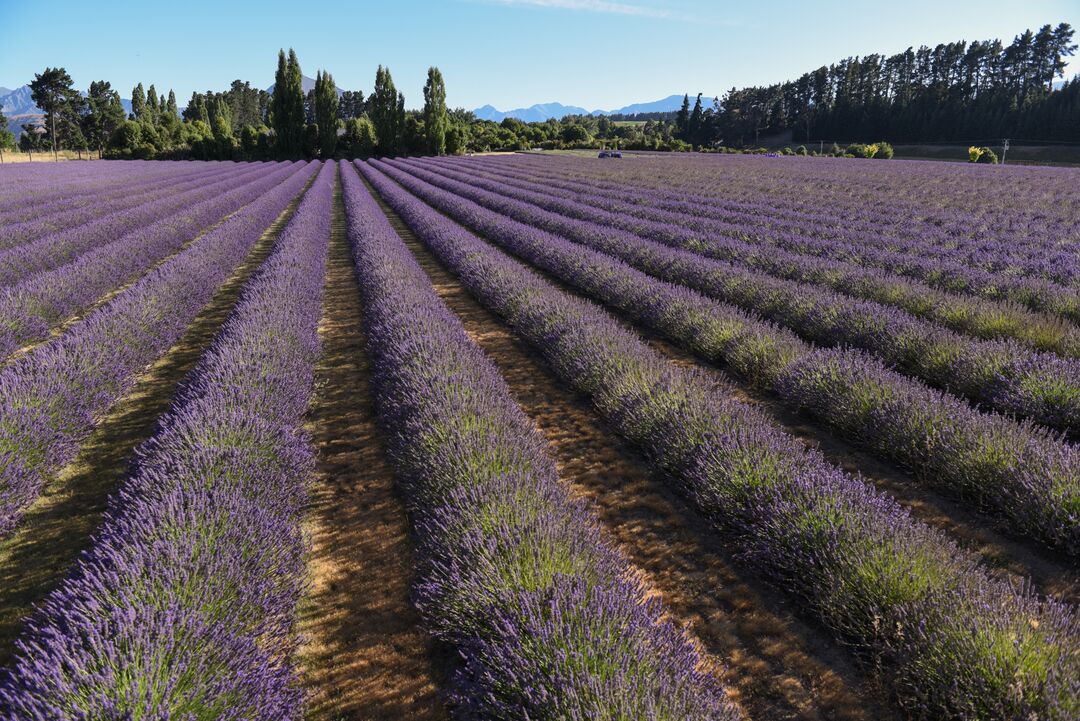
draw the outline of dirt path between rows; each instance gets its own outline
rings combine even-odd
[[[800,619],[782,595],[734,564],[726,542],[647,470],[646,461],[600,421],[585,399],[564,387],[531,349],[516,340],[499,319],[481,307],[417,240],[397,216],[384,205],[384,209],[432,281],[441,297],[462,320],[467,331],[499,368],[518,403],[546,437],[557,460],[561,478],[592,503],[610,539],[616,543],[662,597],[673,620],[684,628],[718,667],[726,667],[722,678],[753,719],[872,719],[884,721],[901,718],[883,692],[823,630]]]
[[[419,625],[419,617],[409,599],[414,567],[407,515],[393,488],[393,476],[380,443],[373,403],[368,390],[368,366],[361,324],[361,303],[345,231],[339,184],[335,190],[335,207],[320,334],[324,351],[316,372],[318,388],[309,426],[319,450],[318,478],[312,490],[313,499],[309,522],[311,591],[301,610],[301,667],[308,693],[308,719],[320,721],[435,721],[447,718],[439,697],[438,659],[431,639]]]
[[[271,226],[241,264],[197,316],[183,337],[141,375],[132,391],[111,408],[84,443],[75,461],[63,468],[27,512],[15,534],[0,542],[0,667],[9,663],[24,619],[38,602],[57,586],[81,551],[88,546],[111,493],[118,488],[128,471],[134,449],[154,433],[159,417],[170,408],[177,385],[192,369],[233,308],[245,282],[269,254],[278,236],[300,202],[297,196]]]

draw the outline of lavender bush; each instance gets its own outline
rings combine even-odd
[[[809,340],[832,346],[851,345],[869,350],[888,362],[938,387],[953,390],[974,401],[1051,426],[1068,430],[1080,429],[1080,360],[1034,353],[1011,341],[984,341],[972,339],[879,303],[857,300],[820,287],[780,279],[736,265],[713,260],[592,221],[580,220],[546,209],[550,204],[545,195],[531,194],[528,203],[432,173],[418,167],[394,163],[394,167],[502,213],[611,254],[651,274],[693,287],[714,297],[758,313],[794,330]],[[559,201],[554,207],[567,211],[571,201]],[[593,215],[592,211],[580,211],[579,215]]]
[[[115,495],[88,552],[30,620],[19,643],[15,664],[0,677],[0,717],[25,719],[115,718],[278,721],[301,718],[302,694],[292,664],[295,610],[306,581],[302,519],[314,452],[301,427],[313,390],[324,270],[329,234],[334,165],[325,165],[267,260],[250,280],[230,318],[187,381],[157,434],[140,448],[138,469]]]
[[[789,249],[902,275],[944,290],[1017,303],[1080,321],[1077,258],[1067,250],[1076,244],[1075,206],[1070,189],[1076,182],[1076,171],[1012,167],[992,179],[943,164],[895,163],[887,169],[859,167],[825,160],[786,163],[781,171],[752,157],[704,161],[687,157],[666,168],[655,164],[581,173],[592,189],[621,193],[638,184],[646,188],[648,197],[660,197],[665,208],[720,222],[714,232],[757,243],[761,252]],[[565,172],[553,183],[583,167],[561,164]],[[948,212],[934,213],[931,209],[945,198]],[[881,197],[888,197],[889,214],[879,213]],[[699,252],[709,253],[715,237],[700,245]],[[1029,248],[1044,254],[1033,259],[1023,255]],[[715,195],[696,196],[710,185]],[[853,239],[845,229],[850,226],[860,231]],[[874,188],[869,197],[852,191]],[[805,232],[812,221],[818,230]],[[1055,249],[1053,256],[1044,255],[1047,248]],[[671,230],[659,228],[660,238]],[[976,238],[965,246],[968,235]]]
[[[57,201],[44,207],[37,206],[25,212],[29,217],[17,222],[11,214],[1,219],[3,223],[0,227],[0,248],[10,248],[40,237],[46,234],[72,228],[162,197],[162,193],[178,193],[197,188],[234,172],[237,166],[230,164],[221,164],[221,166],[180,171],[160,179],[145,179],[139,176],[128,178],[114,186],[103,185],[109,192],[83,192],[66,202]]]
[[[827,286],[846,295],[898,307],[914,315],[981,338],[1012,338],[1034,348],[1080,358],[1080,329],[1055,316],[1032,311],[1017,305],[938,290],[923,282],[843,260],[838,257],[827,258],[788,251],[777,245],[763,245],[752,241],[765,221],[759,216],[749,214],[742,224],[719,224],[701,216],[701,208],[687,200],[663,202],[655,200],[650,193],[635,193],[625,188],[605,192],[586,182],[569,182],[561,175],[537,177],[505,169],[505,163],[492,163],[500,172],[450,159],[423,160],[423,168],[451,171],[448,177],[474,183],[487,190],[505,190],[507,186],[528,191],[536,191],[583,203],[619,214],[645,218],[689,229],[693,234],[665,236],[669,244],[756,269],[781,278]],[[810,233],[800,220],[784,233]]]
[[[299,163],[294,165],[282,164],[280,168],[267,167],[265,173],[238,181],[235,188],[207,199],[177,214],[135,229],[117,239],[88,251],[71,262],[54,269],[32,275],[14,286],[0,289],[0,358],[4,358],[22,345],[43,339],[53,325],[92,305],[99,297],[123,284],[171,254],[229,214],[252,202],[303,166]]]
[[[36,499],[50,475],[74,457],[83,438],[91,431],[99,415],[132,387],[140,371],[172,345],[291,200],[296,196],[315,168],[311,165],[307,171],[295,174],[144,277],[55,340],[38,347],[0,370],[0,535],[11,533],[26,507]]]
[[[0,287],[13,284],[35,273],[51,269],[70,261],[94,247],[140,227],[144,224],[175,215],[187,206],[215,196],[232,188],[245,176],[256,177],[265,171],[266,163],[247,166],[238,165],[226,175],[208,184],[200,184],[187,192],[177,193],[162,190],[158,198],[135,208],[110,214],[82,226],[45,235],[33,241],[0,251]]]
[[[841,636],[892,669],[893,690],[914,716],[924,718],[1015,718],[1074,719],[1080,709],[1080,660],[1074,651],[1080,624],[1076,609],[991,578],[974,559],[941,534],[915,521],[894,500],[834,467],[771,424],[760,412],[719,392],[710,376],[670,364],[595,305],[563,292],[416,199],[368,164],[360,170],[429,248],[461,279],[465,286],[535,348],[563,380],[588,396],[608,423],[644,451],[701,513],[729,534],[746,562],[774,579],[776,585],[799,598]]]
[[[724,362],[753,383],[772,390],[794,407],[811,413],[845,436],[882,456],[913,468],[924,482],[1000,513],[1019,530],[1074,554],[1080,553],[1080,456],[1074,447],[1044,432],[999,416],[981,413],[962,402],[885,368],[880,362],[854,350],[816,350],[787,331],[731,306],[726,306],[683,287],[655,279],[615,259],[504,216],[382,164],[375,164],[421,199],[519,257],[707,359]]]
[[[458,648],[463,662],[454,679],[453,701],[461,718],[539,719],[733,719],[742,717],[712,678],[700,670],[696,651],[664,617],[658,602],[645,600],[644,590],[619,556],[601,540],[596,521],[580,501],[573,501],[559,480],[542,438],[514,402],[498,371],[468,337],[349,165],[342,172],[350,238],[364,302],[366,331],[373,370],[372,384],[391,457],[415,520],[420,545],[417,602],[434,634]]]

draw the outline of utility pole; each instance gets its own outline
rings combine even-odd
[[[1005,164],[1007,152],[1010,146],[1010,139],[1003,139],[1002,165]]]

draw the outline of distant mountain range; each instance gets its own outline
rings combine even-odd
[[[538,104],[525,108],[519,108],[507,111],[501,111],[490,105],[485,105],[472,111],[477,118],[499,122],[508,117],[516,118],[525,122],[540,122],[550,119],[560,119],[568,115],[590,115],[594,116],[659,112],[673,112],[679,110],[684,96],[680,94],[675,94],[653,102],[636,103],[612,110],[590,110],[577,106],[567,106],[557,102]]]

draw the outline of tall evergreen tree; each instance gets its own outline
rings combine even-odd
[[[83,121],[83,131],[89,145],[98,149],[99,153],[103,152],[111,136],[125,121],[125,114],[118,92],[111,88],[110,82],[105,81],[96,81],[91,83],[86,99],[88,111]]]
[[[383,155],[396,155],[399,147],[400,137],[404,122],[403,112],[399,112],[399,96],[388,68],[378,65],[374,89],[368,101],[369,113],[376,132],[378,154]],[[403,106],[403,95],[401,102]]]
[[[16,145],[14,134],[6,128],[8,121],[0,108],[0,163],[3,163],[3,151],[6,149],[14,149]]]
[[[156,122],[160,110],[158,96],[154,85],[152,83],[146,93],[146,104],[147,112],[151,121]]]
[[[233,135],[232,119],[231,110],[225,98],[218,94],[208,105],[210,124],[215,139],[220,140],[232,139]]]
[[[170,117],[178,117],[178,108],[176,98],[174,91],[170,89],[168,94],[167,103],[166,101],[165,111]]]
[[[31,96],[36,105],[44,111],[47,131],[55,158],[59,146],[66,143],[72,146],[81,147],[81,112],[84,105],[81,95],[74,89],[72,79],[64,68],[46,68],[44,72],[35,75],[35,79],[30,83]]]
[[[446,94],[444,80],[440,70],[436,67],[430,67],[424,89],[424,98],[425,102],[423,111],[424,127],[427,143],[427,151],[433,155],[446,155],[446,134],[449,124],[446,102]]]
[[[141,81],[133,88],[131,101],[132,113],[132,118],[136,120],[142,119],[146,113],[146,95]]]
[[[339,113],[342,120],[346,120],[354,118],[358,118],[365,113],[365,100],[363,91],[344,91],[340,98]]]
[[[304,141],[304,98],[301,68],[295,51],[290,48],[288,59],[288,71],[287,75],[288,91],[287,99],[290,104],[291,132],[291,145],[297,153],[302,152]]]
[[[676,116],[676,128],[678,133],[681,138],[685,139],[688,134],[690,107],[688,94],[684,94],[682,104]]]
[[[702,142],[703,118],[702,94],[698,92],[694,106],[687,123],[686,140],[694,145],[700,145]]]
[[[314,90],[314,108],[315,122],[318,129],[318,138],[320,153],[323,158],[332,158],[336,150],[338,123],[338,99],[335,82],[329,72],[320,71],[317,75]]]
[[[304,129],[304,98],[302,88],[302,75],[295,51],[291,48],[286,59],[285,50],[280,50],[273,94],[270,103],[271,124],[275,133],[275,140],[279,154],[288,157],[299,157],[303,149]]]

